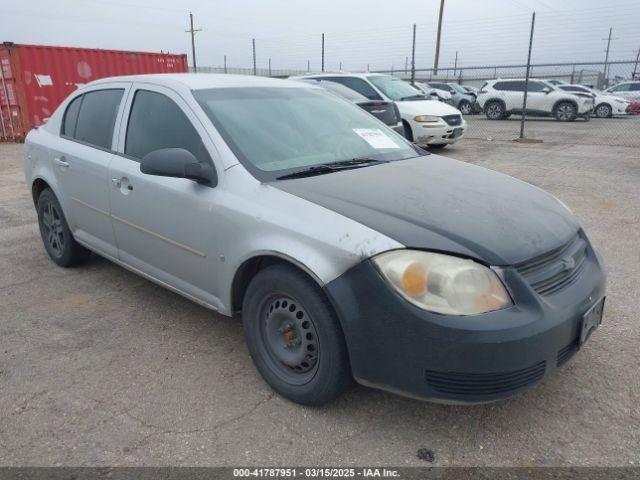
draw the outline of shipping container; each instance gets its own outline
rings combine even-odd
[[[180,73],[188,71],[186,54],[175,54],[110,50],[15,44],[5,41],[0,47],[0,139],[7,141],[22,141],[30,129],[44,123],[67,96],[76,89],[90,81],[111,76],[154,73]]]

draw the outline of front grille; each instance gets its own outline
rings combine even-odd
[[[472,373],[441,372],[425,370],[425,379],[430,388],[436,392],[465,396],[485,396],[511,392],[528,386],[539,381],[544,375],[546,362],[542,361],[532,366],[519,370],[501,373],[490,373],[484,374]]]
[[[565,363],[578,351],[579,347],[579,341],[580,340],[576,339],[569,344],[558,351],[557,356],[557,366],[560,367]]]
[[[567,244],[537,257],[515,265],[514,266],[537,293],[544,296],[554,294],[570,284],[578,278],[586,266],[586,241],[578,235]]]
[[[453,126],[458,126],[462,124],[462,117],[459,115],[449,115],[441,117],[443,118],[443,119],[448,125]]]

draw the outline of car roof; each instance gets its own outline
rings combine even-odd
[[[285,80],[266,77],[246,75],[222,74],[188,73],[181,73],[179,74],[152,74],[121,76],[103,78],[86,84],[85,86],[93,86],[117,82],[132,82],[151,83],[157,85],[161,85],[186,88],[194,90],[217,88],[250,87],[278,87],[301,88],[315,88],[301,82],[297,83],[289,82]]]
[[[388,74],[365,72],[354,73],[344,72],[324,72],[322,73],[312,73],[304,75],[289,77],[292,78],[310,78],[333,77],[352,77],[365,78],[373,76],[392,76]]]

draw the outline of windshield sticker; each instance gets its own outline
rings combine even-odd
[[[372,147],[376,149],[397,149],[401,147],[379,129],[355,128],[352,130],[368,143]]]

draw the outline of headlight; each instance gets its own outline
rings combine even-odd
[[[437,116],[425,115],[419,115],[414,117],[415,122],[438,122],[441,118]]]
[[[423,309],[438,313],[454,315],[470,315],[484,313],[500,309],[512,304],[512,300],[494,271],[474,261],[444,254],[411,250],[396,250],[380,254],[372,260],[386,279],[405,299]]]

